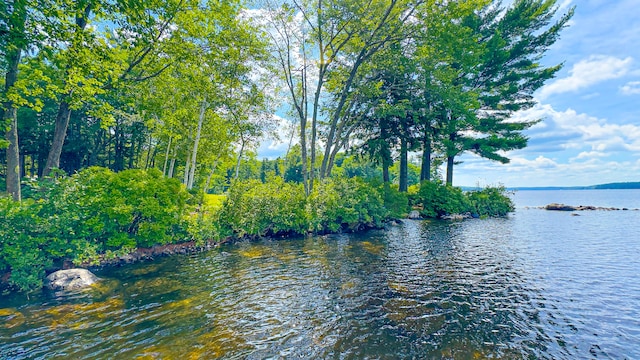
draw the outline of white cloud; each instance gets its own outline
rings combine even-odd
[[[570,76],[559,79],[541,88],[537,98],[542,99],[547,99],[550,95],[576,91],[607,80],[619,78],[629,73],[633,58],[627,57],[623,59],[612,56],[594,55],[575,64],[569,72]]]
[[[292,128],[294,125],[291,121],[274,114],[273,116],[276,123],[275,134],[269,134],[260,144],[257,150],[258,158],[265,158],[274,159],[277,157],[283,157],[290,147],[298,143],[298,138],[297,133],[293,127],[294,132],[292,138]]]
[[[579,154],[574,158],[570,159],[573,161],[583,159],[588,159],[599,158],[608,157],[610,154],[605,153],[601,151],[584,151]]]
[[[626,84],[620,88],[621,93],[625,95],[636,95],[640,94],[640,81],[631,81]]]
[[[615,124],[609,120],[596,117],[570,109],[560,111],[547,104],[539,104],[531,109],[517,114],[519,120],[545,119],[525,132],[530,138],[528,148],[510,152],[506,155],[512,160],[507,164],[500,164],[471,155],[462,156],[463,163],[454,170],[454,180],[456,185],[492,184],[502,183],[508,186],[552,186],[585,185],[622,181],[636,181],[640,176],[640,124]]]

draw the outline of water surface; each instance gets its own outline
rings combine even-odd
[[[471,220],[463,222],[408,221],[385,230],[352,235],[347,234],[272,241],[244,242],[206,253],[166,258],[153,262],[111,269],[97,273],[106,280],[93,291],[69,295],[44,292],[27,299],[17,296],[0,298],[0,359],[47,359],[52,358],[107,359],[111,358],[186,359],[342,358],[347,359],[447,358],[456,359],[500,358],[538,358],[561,359],[589,358],[640,359],[640,239],[638,233],[640,211],[583,211],[580,216],[525,207],[560,202],[577,205],[575,196],[587,196],[580,205],[637,207],[639,192],[618,190],[617,196],[566,192],[520,192],[515,195],[518,211],[506,219]]]

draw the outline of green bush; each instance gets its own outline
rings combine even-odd
[[[2,214],[0,229],[0,271],[11,271],[10,283],[23,290],[29,290],[40,286],[45,270],[61,260],[69,259],[76,263],[95,263],[100,255],[119,254],[130,251],[135,248],[180,241],[188,239],[186,219],[186,201],[189,195],[177,180],[163,178],[158,170],[130,170],[114,173],[107,169],[94,167],[82,171],[70,177],[50,179],[28,184],[31,198],[18,203],[6,198],[0,199]]]
[[[397,187],[392,187],[388,184],[384,184],[379,190],[383,195],[384,202],[384,206],[388,212],[387,217],[394,219],[399,219],[404,218],[407,214],[409,210],[409,197],[408,193],[400,192],[398,191]]]
[[[164,244],[186,239],[186,235],[183,217],[186,210],[186,201],[189,196],[183,186],[177,180],[164,178],[158,170],[127,170],[117,173],[104,168],[92,167],[72,176],[61,180],[45,194],[46,198],[45,210],[48,216],[58,216],[56,235],[70,239],[82,239],[99,245],[98,251],[115,250],[124,247],[147,247],[157,244]]]
[[[499,186],[493,187],[489,186],[482,190],[468,192],[466,195],[471,205],[472,212],[481,216],[505,216],[510,212],[514,211],[515,207],[504,186]]]
[[[230,189],[219,216],[220,227],[222,236],[262,236],[296,234],[304,234],[307,230],[307,220],[305,210],[305,196],[302,184],[288,183],[280,178],[274,178],[271,182],[263,183],[257,180],[252,180],[235,183]]]
[[[45,271],[52,263],[51,252],[58,253],[60,249],[53,248],[47,237],[47,225],[44,219],[38,216],[42,205],[31,200],[26,200],[21,203],[15,202],[8,198],[0,197],[0,211],[1,215],[0,222],[0,274],[11,270],[11,275],[9,279],[10,284],[24,290],[31,290],[41,286]]]
[[[316,185],[313,192],[308,199],[307,206],[310,222],[310,230],[317,232],[334,232],[342,230],[355,230],[365,227],[381,227],[383,220],[387,218],[388,212],[384,205],[384,201],[377,189],[358,178],[339,178],[337,179],[328,179]]]
[[[424,181],[421,184],[415,200],[417,204],[422,206],[422,215],[426,217],[433,218],[441,217],[445,215],[464,213],[470,211],[471,205],[460,188],[444,185],[438,181]]]

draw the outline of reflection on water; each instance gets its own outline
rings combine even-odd
[[[604,234],[586,220],[564,217],[559,221],[541,210],[531,210],[507,219],[477,220],[458,223],[408,221],[387,230],[355,235],[338,235],[252,243],[244,242],[207,253],[166,258],[153,263],[114,268],[98,274],[108,280],[88,292],[73,294],[43,293],[28,301],[17,297],[0,300],[0,359],[57,358],[97,359],[108,358],[165,359],[262,358],[440,358],[463,359],[504,358],[640,358],[640,287],[635,280],[640,263],[628,253],[639,254],[638,239],[622,238],[626,231]],[[586,242],[571,236],[580,228],[598,237]],[[633,213],[626,221],[640,221]],[[567,226],[567,220],[584,222]],[[621,241],[613,247],[610,240]],[[622,259],[628,263],[615,266]]]

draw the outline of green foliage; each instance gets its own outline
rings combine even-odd
[[[334,232],[342,230],[356,230],[366,227],[377,227],[381,226],[388,213],[384,205],[384,201],[377,189],[359,178],[340,178],[336,179],[328,179],[314,187],[313,193],[308,197],[307,209],[310,221],[310,230],[318,232]]]
[[[226,200],[219,216],[221,235],[248,236],[263,236],[291,234],[304,234],[307,230],[307,217],[305,211],[305,198],[303,185],[285,182],[280,178],[275,177],[272,181],[264,184],[257,180],[253,180],[235,183],[230,189]]]
[[[463,193],[461,189],[449,185],[445,185],[438,181],[430,182],[426,181],[421,183],[420,188],[416,194],[412,196],[412,204],[417,205],[422,207],[422,215],[431,218],[437,218],[446,215],[470,213],[475,216],[486,217],[505,216],[510,212],[514,211],[514,206],[504,186],[490,186],[480,190]]]
[[[76,238],[87,239],[99,245],[99,251],[113,250],[125,247],[147,247],[157,244],[165,244],[178,239],[183,239],[186,235],[181,223],[188,194],[177,180],[163,178],[158,170],[128,170],[116,173],[107,169],[94,167],[62,180],[46,194],[48,216],[58,214],[57,235],[70,239]]]
[[[418,204],[422,206],[422,215],[431,218],[435,218],[451,214],[458,214],[470,211],[470,205],[468,200],[462,192],[460,188],[453,187],[449,185],[444,185],[438,181],[425,181],[421,183],[420,188],[416,197]]]
[[[302,234],[311,231],[320,233],[357,230],[363,228],[380,226],[389,213],[386,208],[383,197],[378,189],[360,179],[329,179],[316,185],[311,195],[306,199],[302,184],[285,182],[280,177],[276,177],[264,184],[257,180],[238,182],[232,186],[218,218],[221,236],[248,237]],[[403,198],[389,190],[389,202],[401,206],[406,212],[406,200],[403,204]]]
[[[397,187],[393,187],[388,184],[384,184],[380,190],[383,195],[384,205],[388,212],[388,217],[390,218],[399,219],[404,217],[407,215],[409,207],[409,197],[408,193],[398,191]]]
[[[4,197],[0,197],[0,212],[1,216],[0,227],[0,272],[11,270],[9,283],[21,289],[28,290],[36,288],[41,285],[41,280],[44,276],[45,270],[51,263],[50,253],[57,250],[52,249],[46,235],[47,231],[46,219],[38,216],[43,205],[31,200],[26,200],[20,203]]]
[[[509,212],[513,212],[515,208],[513,203],[506,189],[502,185],[498,186],[490,186],[478,191],[473,191],[466,194],[472,207],[472,211],[480,216],[506,216]]]
[[[115,173],[107,169],[94,167],[67,178],[49,178],[39,182],[28,182],[29,192],[33,198],[19,203],[6,198],[0,198],[2,218],[0,226],[0,271],[11,271],[10,284],[26,291],[39,287],[45,271],[56,262],[69,259],[78,264],[96,264],[100,258],[113,258],[130,252],[135,248],[181,241],[188,238],[185,216],[188,193],[177,180],[163,178],[159,171],[131,170]]]

